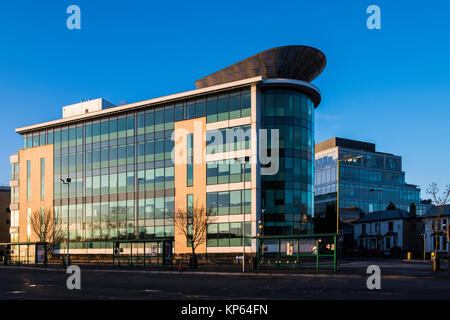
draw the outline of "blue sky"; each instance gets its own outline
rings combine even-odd
[[[300,44],[317,47],[327,55],[328,63],[326,69],[313,83],[321,89],[324,98],[316,113],[316,143],[334,136],[376,142],[377,150],[402,155],[407,182],[422,186],[422,198],[427,198],[424,190],[433,180],[442,186],[449,183],[450,133],[448,124],[450,117],[450,44],[448,40],[450,3],[442,0],[417,1],[365,1],[361,0],[323,1],[139,1],[48,0],[44,1],[12,1],[0,3],[0,109],[2,114],[0,161],[0,184],[8,184],[10,175],[9,156],[21,146],[22,140],[13,130],[18,127],[60,118],[62,106],[78,102],[82,99],[102,97],[116,104],[121,101],[134,102],[196,88],[193,81],[265,49],[281,45]],[[381,30],[369,30],[366,26],[366,7],[375,3],[381,7]],[[81,8],[81,30],[67,30],[66,25],[66,8],[74,3]]]

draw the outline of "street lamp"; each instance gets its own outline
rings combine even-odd
[[[336,211],[337,209],[337,218],[336,233],[339,234],[339,187],[340,181],[339,166],[340,168],[339,164],[342,160],[343,161],[355,160],[363,157],[361,155],[359,156],[351,157],[343,159],[339,159],[339,155],[338,153],[337,166],[337,206]]]
[[[63,184],[66,185],[67,185],[67,203],[68,201],[67,208],[67,240],[66,259],[66,266],[69,267],[69,261],[70,263],[69,256],[69,213],[70,205],[69,207],[70,201],[70,193],[69,195],[70,190],[69,187],[71,182],[71,178],[66,178],[66,180],[62,179],[60,179]]]
[[[242,160],[239,158],[235,158],[235,161],[239,163],[241,166],[241,175],[244,186],[243,191],[243,215],[242,236],[243,252],[242,261],[242,272],[245,273],[245,213],[246,215],[245,208],[245,178],[246,164],[249,160],[249,156],[245,156],[247,157],[244,157],[244,162],[242,163]],[[243,170],[242,168],[242,164],[243,164]]]
[[[266,210],[267,209],[262,209],[261,212],[261,221],[259,221],[259,227],[261,235],[262,237],[264,234],[263,235],[264,231],[263,233],[264,228],[263,230],[264,224],[264,217]]]
[[[377,239],[376,246],[377,244],[377,249],[379,249],[379,238],[381,235],[381,214],[380,202],[381,204],[380,196],[380,192],[382,192],[382,190],[380,187],[377,189],[369,189],[369,192],[377,192],[377,196],[378,216],[378,228]]]

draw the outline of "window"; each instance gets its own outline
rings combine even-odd
[[[211,215],[217,215],[217,210],[218,202],[217,204],[218,198],[218,194],[215,192],[211,193],[207,193],[206,201],[207,203],[207,210],[211,210]]]
[[[228,215],[229,213],[229,192],[225,191],[226,192],[219,192],[218,195],[218,214],[221,215]]]
[[[394,224],[392,221],[388,223],[388,225],[389,231],[393,231],[394,229]]]
[[[234,92],[230,94],[229,99],[229,110],[230,114],[229,115],[230,119],[233,119],[241,117],[241,109],[240,92]]]
[[[230,214],[240,214],[241,212],[241,190],[238,190],[234,191],[230,191]]]
[[[192,215],[193,210],[194,206],[194,198],[193,194],[188,194],[187,197],[187,212],[189,217],[193,216]]]
[[[240,126],[217,130],[211,130],[207,131],[206,135],[207,145],[207,154],[211,154],[230,151],[242,150],[250,148],[251,134],[251,128],[248,124],[244,126]]]
[[[31,201],[31,161],[29,160],[27,160],[27,200],[28,202]]]
[[[40,168],[41,178],[40,176],[41,182],[41,200],[44,200],[45,198],[45,158],[41,158],[40,164]]]
[[[214,215],[243,214],[245,206],[245,213],[251,213],[251,189],[246,189],[244,197],[244,190],[239,190],[219,192],[213,192],[207,193],[207,209],[212,210],[212,214]],[[245,197],[245,203],[243,202]]]
[[[187,197],[187,204],[186,208],[187,212],[187,219],[188,235],[189,239],[187,239],[187,246],[191,246],[191,242],[189,240],[191,239],[192,235],[192,226],[190,222],[192,218],[193,214],[194,204],[194,198],[193,194],[188,194]]]
[[[17,163],[13,163],[11,167],[12,170],[11,175],[11,180],[15,180],[19,179],[19,164]]]
[[[30,242],[31,234],[31,208],[27,208],[27,242]]]
[[[189,134],[187,137],[187,186],[193,186],[193,134]]]
[[[386,239],[386,248],[388,251],[391,247],[391,238],[389,237],[387,238]]]
[[[217,97],[215,96],[208,96],[207,101],[207,117],[206,119],[207,123],[214,122],[216,122],[218,118],[217,109]]]
[[[244,165],[233,159],[226,160],[216,161],[207,162],[207,185],[241,182],[244,177],[245,181],[250,181],[251,177],[251,166],[247,161],[245,168],[245,173],[243,176],[244,170]],[[241,162],[243,162],[244,158],[241,158]]]
[[[247,117],[251,115],[251,96],[249,87],[244,89],[240,89],[221,94],[217,96],[213,95],[208,96],[206,100],[206,119],[207,123],[243,117]],[[199,117],[201,113],[199,113],[199,104],[202,111],[205,103],[201,104],[197,100],[197,117]]]
[[[217,184],[218,182],[218,166],[216,161],[211,161],[213,162],[207,162],[207,184],[210,185]]]
[[[186,119],[190,119],[195,118],[195,101],[193,100],[186,102]]]
[[[19,201],[19,187],[11,187],[11,203],[18,203]]]
[[[242,229],[243,223],[239,222],[235,222],[231,223],[221,223],[209,224],[207,227],[207,247],[215,247],[242,246],[242,241],[243,231]],[[245,230],[246,238],[245,240],[246,246],[251,245],[251,239],[246,235],[250,235],[251,223],[245,222]]]
[[[228,102],[229,102],[228,98],[228,94],[222,94],[218,96],[218,104],[217,102],[218,108],[218,114],[217,121],[222,121],[227,120],[229,119],[229,115]]]
[[[206,99],[204,98],[198,98],[200,99],[196,99],[196,117],[202,117],[206,115]]]

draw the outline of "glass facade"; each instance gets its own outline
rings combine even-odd
[[[27,200],[28,202],[31,201],[31,161],[29,160],[27,160]]]
[[[41,184],[40,189],[40,199],[43,200],[45,199],[45,158],[41,158],[40,161],[40,178]]]
[[[345,219],[345,209],[359,209],[365,214],[386,209],[390,202],[394,203],[397,208],[409,211],[410,203],[420,204],[420,188],[405,183],[405,174],[402,170],[401,157],[384,153],[376,153],[360,150],[353,150],[340,147],[336,147],[327,152],[321,152],[315,159],[315,216],[323,216],[336,213],[337,175],[337,161],[339,153],[339,205],[341,218]]]
[[[314,136],[313,132],[314,124],[314,106],[312,100],[306,95],[296,91],[281,89],[269,89],[262,92],[261,129],[279,129],[279,171],[274,175],[261,175],[261,207],[264,213],[262,217],[264,228],[263,235],[282,235],[312,233],[313,199],[313,163],[314,151],[313,146]],[[269,138],[268,145],[269,151],[271,143]]]
[[[11,166],[11,180],[18,180],[19,178],[19,164],[17,163],[12,163]]]
[[[242,150],[246,149],[250,149],[251,133],[251,127],[248,125],[244,126],[232,127],[223,129],[215,130],[211,130],[207,131],[206,136],[207,143],[206,152],[207,154],[211,154],[234,151]]]
[[[226,215],[241,214],[245,212],[247,214],[251,213],[251,190],[245,190],[245,203],[244,200],[244,190],[232,190],[234,191],[211,192],[207,193],[207,206],[211,211],[212,215]]]
[[[50,144],[54,144],[54,213],[61,217],[62,229],[66,231],[67,221],[70,225],[70,248],[100,248],[113,245],[105,240],[126,239],[174,239],[174,165],[171,158],[171,154],[174,144],[172,137],[174,122],[207,116],[207,122],[219,121],[249,116],[251,107],[250,88],[247,87],[175,102],[141,108],[136,111],[130,111],[91,120],[82,120],[73,124],[55,127],[24,134],[24,148]],[[235,164],[227,165],[228,181],[235,181]],[[60,179],[72,178],[69,186],[61,184]],[[236,140],[230,147],[241,148],[240,140]],[[192,160],[192,138],[190,142],[188,154]],[[192,170],[188,170],[188,185],[193,176]],[[232,208],[239,205],[233,195]],[[246,177],[250,178],[250,166],[247,166]],[[244,138],[244,147],[249,147],[249,140]],[[221,171],[221,176],[225,175],[225,171]],[[64,248],[64,244],[60,243],[60,248]],[[220,179],[221,183],[227,179]],[[230,174],[230,165],[233,169]]]
[[[240,158],[241,163],[234,159],[221,160],[217,161],[207,161],[207,184],[210,185],[221,184],[225,183],[242,182],[244,178],[246,182],[251,180],[251,164],[247,162],[245,166],[245,174],[243,174],[244,170],[244,158]]]
[[[189,134],[187,138],[187,186],[193,186],[193,134]]]
[[[230,223],[226,222],[224,223],[217,223],[209,224],[207,230],[207,247],[222,247],[237,246],[241,246],[243,238],[242,228],[243,222],[236,222]],[[251,243],[251,237],[246,236],[251,234],[251,223],[246,221],[245,226],[245,245],[250,247]]]

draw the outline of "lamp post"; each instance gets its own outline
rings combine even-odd
[[[258,238],[257,259],[257,267],[259,271],[260,262],[262,261],[263,257],[263,246],[262,241],[263,241],[260,237],[264,236],[263,235],[263,224],[262,220],[258,220],[258,231],[257,236],[259,239]],[[262,215],[266,209],[262,209],[261,212]]]
[[[351,157],[343,159],[339,159],[339,155],[338,153],[337,166],[337,204],[336,208],[337,212],[337,216],[336,233],[339,234],[339,194],[340,176],[340,162],[343,161],[355,160],[363,157],[361,155],[359,156]]]
[[[245,213],[246,215],[245,208],[245,179],[246,163],[248,162],[249,158],[247,155],[245,158],[244,156],[244,160],[243,164],[241,158],[235,158],[235,161],[239,163],[241,166],[241,171],[242,175],[241,175],[244,186],[243,191],[243,215],[242,236],[243,252],[242,261],[242,272],[245,273],[245,220]],[[242,163],[243,165],[243,170],[242,167]]]
[[[259,227],[261,235],[261,236],[265,235],[263,233],[264,221],[264,217],[266,209],[262,209],[261,212],[261,221],[259,221]]]
[[[340,246],[339,227],[339,195],[340,175],[340,162],[343,161],[355,160],[363,157],[361,155],[359,156],[351,157],[343,159],[339,159],[339,152],[338,150],[337,165],[337,187],[336,192],[337,190],[336,207],[336,216],[337,214],[336,221],[336,233],[338,236],[337,246],[339,247],[338,254],[340,251]]]
[[[382,192],[382,190],[379,186],[378,189],[369,189],[369,192],[377,192],[377,196],[378,216],[378,223],[379,227],[378,230],[377,239],[376,246],[377,244],[377,249],[379,249],[379,236],[381,236],[381,220],[380,203],[380,192]]]
[[[69,217],[69,213],[70,205],[69,207],[70,201],[70,193],[69,195],[70,190],[69,187],[71,182],[71,178],[66,178],[66,180],[62,179],[60,179],[63,184],[66,185],[67,185],[67,203],[68,201],[67,208],[67,240],[66,259],[66,266],[69,267],[70,260],[69,259]]]
[[[424,232],[423,235],[423,245],[424,249],[423,254],[423,259],[425,262],[426,258],[426,232]]]

